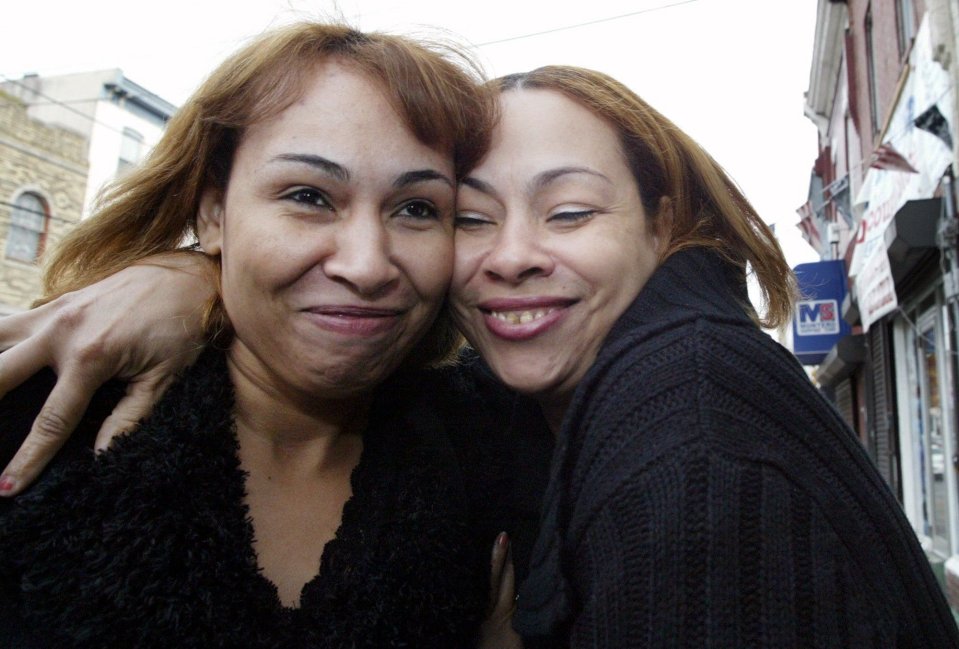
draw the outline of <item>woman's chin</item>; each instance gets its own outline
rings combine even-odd
[[[534,364],[517,363],[508,365],[492,365],[492,369],[499,379],[511,389],[527,396],[536,397],[547,396],[558,389],[561,382],[553,373],[545,370],[541,367]]]

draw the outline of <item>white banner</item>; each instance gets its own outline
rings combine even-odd
[[[856,232],[856,244],[850,264],[849,274],[855,281],[864,331],[873,322],[895,308],[898,303],[885,246],[884,237],[886,227],[906,201],[931,197],[953,157],[952,151],[940,138],[914,125],[914,119],[934,104],[947,119],[951,119],[953,96],[946,71],[932,57],[927,14],[923,19],[910,55],[910,70],[883,142],[890,145],[919,173],[869,168],[855,203],[868,203]],[[950,123],[950,132],[955,132]]]
[[[896,294],[889,261],[885,250],[881,250],[879,254],[875,254],[867,260],[856,279],[857,297],[863,330],[868,331],[870,325],[898,307],[898,299]]]

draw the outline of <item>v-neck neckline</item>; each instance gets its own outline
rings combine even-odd
[[[246,547],[250,564],[254,573],[252,578],[258,581],[272,596],[274,608],[286,614],[295,616],[302,613],[311,602],[316,603],[329,589],[332,569],[331,565],[337,557],[342,556],[342,549],[346,539],[357,536],[354,532],[361,523],[360,518],[368,504],[360,505],[359,501],[365,499],[368,472],[367,466],[373,453],[370,449],[371,441],[376,435],[370,434],[370,424],[363,433],[363,445],[358,462],[351,471],[350,478],[351,493],[344,503],[340,521],[333,536],[324,546],[317,564],[317,572],[301,587],[296,607],[283,604],[280,598],[277,585],[264,574],[253,544],[256,530],[248,506],[245,501],[247,473],[242,469],[237,458],[236,475],[240,482],[244,499],[240,504],[247,542]],[[237,451],[239,446],[233,431]]]
[[[81,449],[59,462],[4,518],[5,559],[12,585],[24,587],[17,596],[25,620],[44,637],[96,638],[95,644],[144,645],[145,638],[257,647],[426,646],[425,638],[459,638],[445,646],[464,646],[485,605],[488,555],[470,532],[466,498],[439,420],[425,402],[420,383],[407,377],[379,389],[363,438],[363,449],[350,477],[352,489],[334,537],[324,546],[314,577],[301,588],[298,608],[282,606],[273,584],[257,568],[244,493],[245,474],[238,461],[230,389],[221,355],[211,350],[172,387],[136,432],[118,439],[106,453],[93,457]]]

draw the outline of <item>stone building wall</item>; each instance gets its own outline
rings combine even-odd
[[[40,291],[39,267],[43,252],[50,249],[80,220],[87,177],[87,141],[85,137],[70,130],[50,126],[28,117],[26,108],[20,100],[0,91],[0,314],[15,312],[29,307]],[[8,244],[15,203],[25,193],[34,194],[42,200],[46,214],[40,249],[41,258],[33,261],[10,258]]]

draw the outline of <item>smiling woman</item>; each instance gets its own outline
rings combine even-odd
[[[151,158],[114,188],[98,214],[78,227],[53,257],[47,279],[51,298],[147,254],[173,249],[187,235],[195,236],[218,281],[208,330],[217,340],[173,386],[154,411],[104,454],[94,457],[85,449],[124,390],[116,385],[98,394],[80,422],[80,433],[27,496],[0,504],[0,645],[22,647],[463,647],[472,645],[488,605],[488,563],[494,536],[478,532],[450,440],[427,418],[413,416],[421,405],[408,386],[420,384],[415,370],[451,352],[450,326],[440,314],[452,267],[454,190],[458,173],[484,152],[494,109],[489,94],[452,58],[411,40],[322,24],[300,23],[262,36],[221,65],[176,116]],[[40,404],[54,404],[64,385],[42,372],[0,402],[6,459],[19,434],[50,432]],[[17,351],[4,352],[4,369],[17,374]]]
[[[900,507],[851,431],[814,388],[794,357],[758,327],[782,324],[791,312],[793,277],[771,232],[728,176],[694,141],[622,84],[599,72],[566,66],[550,66],[499,80],[501,114],[490,151],[466,177],[461,191],[451,301],[462,332],[505,384],[535,400],[557,438],[538,536],[513,622],[530,646],[589,648],[692,647],[959,647],[959,633],[927,560]],[[752,269],[767,302],[761,316],[746,295],[746,268]]]
[[[528,648],[618,649],[648,647],[734,647],[925,648],[959,647],[959,632],[909,522],[856,438],[817,391],[793,356],[759,328],[785,323],[793,301],[793,276],[769,228],[720,166],[688,136],[622,84],[597,71],[555,65],[496,81],[500,112],[490,148],[454,174],[459,184],[450,302],[456,321],[488,367],[466,352],[461,364],[436,374],[393,374],[381,395],[405,387],[424,404],[412,421],[473,442],[457,448],[465,508],[511,524],[541,514],[539,529],[516,524],[526,542],[511,545],[521,583],[514,622]],[[417,249],[419,243],[448,233],[446,168],[408,137],[384,134],[355,114],[364,129],[348,139],[302,137],[324,160],[302,160],[301,136],[286,138],[282,120],[250,129],[236,156],[235,172],[249,187],[219,186],[204,196],[200,232],[204,246],[222,255],[225,294],[234,290],[251,311],[262,306],[267,323],[237,321],[237,335],[249,349],[236,348],[237,434],[244,463],[247,421],[241,385],[264,386],[272,374],[321,387],[325,378],[296,370],[303,361],[353,377],[380,376],[371,363],[404,364],[387,344],[403,345],[417,318],[414,303],[439,303],[439,267],[450,263],[443,244]],[[126,347],[157,349],[152,339],[130,341],[141,320],[111,330],[89,304],[125,304],[166,314],[169,304],[107,295],[111,280],[150,285],[177,275],[161,269],[143,281],[130,270],[80,292],[74,318],[116,345],[106,356],[126,369]],[[10,322],[14,364],[64,358],[43,323],[71,310],[66,300]],[[512,604],[509,568],[502,569],[498,602],[509,602],[491,627],[505,629]],[[760,314],[746,296],[747,269],[755,274],[766,302]],[[254,526],[278,516],[274,505],[249,497]],[[248,191],[259,209],[244,215],[230,201]],[[427,457],[401,457],[400,467],[430,467]],[[514,647],[519,638],[507,632],[489,646]],[[81,395],[95,380],[82,375],[72,381]],[[274,335],[297,353],[287,355],[266,338]],[[377,158],[355,142],[396,154]],[[281,146],[254,147],[269,133]],[[330,531],[305,525],[308,540]],[[432,569],[448,577],[448,564],[439,559]],[[426,456],[450,457],[442,443]],[[167,319],[145,316],[151,331]],[[333,113],[315,129],[340,123]],[[394,483],[381,496],[392,504]],[[70,329],[67,340],[89,337]],[[552,454],[548,477],[541,463]],[[190,298],[165,297],[174,306]]]
[[[434,321],[447,288],[452,261],[453,161],[447,153],[423,144],[409,133],[380,89],[342,63],[331,61],[319,64],[299,100],[276,117],[248,127],[236,152],[226,190],[210,186],[202,194],[198,214],[198,238],[205,253],[220,257],[223,302],[236,336],[232,358],[239,372],[255,383],[268,382],[267,376],[279,377],[307,403],[319,404],[318,395],[340,398],[368,392],[396,369]]]
[[[655,220],[646,216],[639,191],[623,158],[615,131],[580,105],[557,93],[536,90],[502,95],[503,112],[489,154],[463,181],[458,200],[454,312],[457,325],[504,382],[526,394],[540,397],[548,417],[557,429],[573,390],[593,362],[607,332],[657,267],[662,248],[663,221],[669,221],[668,200]]]

